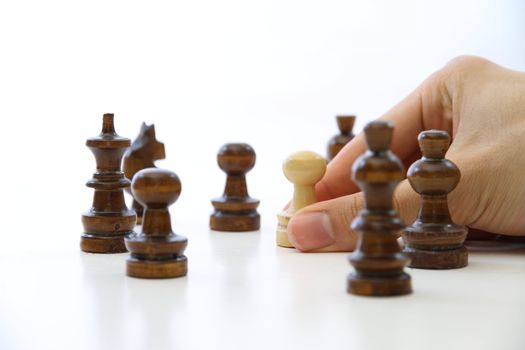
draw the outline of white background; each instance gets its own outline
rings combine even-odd
[[[79,258],[80,213],[89,208],[93,192],[84,185],[94,171],[94,159],[84,144],[86,138],[100,133],[103,112],[115,113],[116,130],[120,135],[135,138],[142,122],[155,123],[158,139],[165,143],[167,159],[157,164],[175,171],[182,178],[182,195],[172,209],[174,230],[187,236],[205,234],[210,207],[209,199],[222,193],[225,177],[216,165],[216,152],[224,142],[249,142],[257,152],[257,164],[248,177],[249,193],[260,200],[263,225],[272,241],[276,215],[291,195],[291,185],[282,177],[281,161],[294,150],[307,149],[324,154],[327,140],[336,133],[335,114],[357,113],[356,131],[394,105],[430,74],[459,54],[476,54],[517,70],[525,70],[525,1],[495,1],[230,1],[16,1],[0,1],[0,152],[2,159],[0,202],[2,224],[0,250],[0,270],[12,277],[0,283],[0,347],[8,332],[11,346],[24,337],[23,329],[4,327],[19,316],[20,327],[30,327],[35,305],[46,304],[44,299],[25,311],[27,298],[19,289],[39,290],[47,273],[55,273],[56,290],[66,289]],[[40,283],[32,283],[31,268],[17,270],[17,266],[36,254],[73,256],[70,270],[61,271],[62,259],[38,271]],[[82,304],[83,288],[75,284],[71,291]],[[54,312],[34,319],[41,323]],[[68,333],[68,322],[60,325]]]
[[[327,140],[336,133],[335,114],[357,113],[356,132],[368,121],[379,116],[405,96],[425,78],[455,56],[462,54],[480,55],[514,69],[525,70],[525,4],[521,1],[233,1],[51,1],[16,1],[0,3],[0,111],[3,129],[0,145],[3,161],[2,183],[9,188],[2,195],[8,212],[31,203],[34,210],[41,210],[45,204],[56,207],[55,216],[76,215],[90,204],[91,191],[82,186],[94,170],[93,157],[84,145],[85,138],[98,134],[103,112],[115,113],[117,133],[132,138],[137,136],[141,122],[155,123],[159,140],[166,143],[167,161],[158,164],[179,173],[183,184],[183,194],[173,210],[175,216],[198,215],[205,217],[209,211],[208,200],[222,192],[224,175],[216,166],[216,151],[225,142],[243,141],[250,143],[258,153],[258,163],[248,177],[250,194],[262,200],[261,211],[272,217],[290,195],[291,190],[280,169],[282,160],[293,151],[308,149],[324,154]]]

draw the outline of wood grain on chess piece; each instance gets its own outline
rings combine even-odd
[[[254,231],[260,229],[260,214],[256,211],[260,201],[250,197],[248,193],[246,181],[246,173],[254,167],[256,159],[256,153],[250,145],[243,143],[230,143],[221,147],[217,156],[218,165],[227,175],[226,183],[223,195],[212,200],[214,211],[210,216],[210,229],[218,231],[240,232],[247,231]]]
[[[293,248],[293,244],[289,241],[287,231],[288,224],[292,216],[299,210],[307,206],[317,202],[315,188],[315,184],[321,180],[326,171],[326,160],[321,155],[308,151],[300,151],[289,156],[283,163],[283,171],[287,179],[294,184],[294,189],[292,202],[288,208],[277,215],[278,219],[278,223],[276,235],[276,242],[278,246],[289,248]]]
[[[450,144],[450,138],[447,132],[438,130],[431,130],[420,133],[418,140],[423,157],[411,165],[408,171],[408,180],[415,191],[421,195],[421,207],[417,218],[413,224],[404,230],[403,237],[405,244],[404,253],[411,258],[410,267],[430,269],[448,269],[464,267],[468,264],[468,253],[464,245],[468,230],[465,226],[457,225],[451,219],[448,207],[447,196],[458,185],[460,178],[460,171],[454,163],[444,158]]]
[[[155,161],[158,160],[165,159],[165,148],[162,142],[157,141],[155,133],[155,127],[153,124],[149,126],[144,123],[143,122],[139,134],[136,139],[132,142],[131,146],[125,154],[123,160],[123,170],[126,177],[131,181],[137,172],[143,169],[155,167]],[[132,207],[137,214],[137,223],[138,225],[142,224],[143,208],[134,197]],[[125,189],[130,192],[129,188]]]
[[[408,294],[412,292],[410,276],[402,270],[409,263],[409,259],[403,254],[397,240],[397,233],[405,227],[393,206],[393,194],[398,184],[404,177],[404,169],[402,163],[389,149],[393,132],[393,125],[385,121],[375,121],[368,124],[364,129],[366,140],[369,150],[354,162],[352,172],[353,178],[364,192],[365,202],[365,207],[353,221],[351,228],[359,233],[356,250],[351,254],[349,260],[356,270],[348,276],[347,290],[349,293],[366,296],[388,296]]]
[[[117,253],[126,252],[124,237],[132,231],[136,221],[136,215],[134,211],[127,208],[124,199],[123,189],[130,187],[130,181],[124,177],[121,167],[122,157],[131,140],[118,136],[114,129],[114,114],[104,114],[102,132],[98,136],[87,139],[86,144],[96,158],[97,169],[92,179],[87,182],[86,186],[94,188],[95,192],[91,209],[81,215],[84,228],[84,232],[81,237],[81,250],[86,252],[99,253]]]
[[[334,136],[329,140],[327,148],[327,154],[328,162],[332,160],[346,144],[354,138],[354,135],[352,131],[355,121],[356,117],[352,115],[341,115],[336,117],[337,124],[340,132],[339,134]]]
[[[171,171],[155,168],[142,169],[135,174],[132,183],[132,192],[135,197],[145,209],[144,211],[142,232],[129,235],[126,239],[126,245],[131,254],[127,261],[127,275],[132,277],[145,278],[172,278],[187,275],[187,258],[183,254],[187,244],[187,237],[175,234],[172,230],[170,214],[168,208],[172,204],[178,199],[181,191],[181,183],[177,175]]]

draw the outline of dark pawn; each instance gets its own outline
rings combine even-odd
[[[467,228],[453,223],[448,210],[447,195],[458,185],[460,178],[460,171],[454,163],[444,158],[450,143],[450,137],[446,131],[432,130],[419,133],[418,140],[423,157],[411,165],[407,174],[408,180],[415,191],[421,195],[421,207],[416,221],[410,226],[405,229],[403,236],[405,243],[404,253],[411,258],[410,267],[430,269],[448,269],[464,267],[468,262],[468,253],[463,244],[467,234]]]
[[[131,254],[127,261],[127,275],[132,277],[145,278],[170,278],[183,276],[187,274],[187,259],[183,254],[187,244],[187,238],[176,234],[172,231],[170,215],[168,207],[178,199],[181,191],[181,183],[177,175],[171,171],[149,167],[136,173],[132,182],[132,192],[134,196],[144,207],[143,225],[141,233],[134,233],[126,237],[126,245]]]
[[[327,156],[328,162],[332,160],[346,144],[354,138],[354,134],[352,132],[356,116],[336,116],[337,124],[341,134],[336,135],[330,139],[328,144],[327,151]]]
[[[254,231],[260,229],[260,216],[256,209],[259,204],[259,200],[251,198],[248,193],[245,174],[253,168],[255,164],[256,156],[252,147],[247,144],[239,143],[231,143],[221,147],[217,156],[218,164],[221,169],[227,173],[227,178],[224,193],[221,197],[212,199],[212,204],[215,210],[210,217],[210,229],[220,231],[231,231],[235,232],[244,231]]]
[[[389,151],[393,130],[393,125],[385,121],[376,121],[368,124],[364,130],[369,150],[354,162],[352,171],[354,180],[364,192],[365,202],[365,207],[351,224],[351,229],[359,232],[359,236],[356,249],[349,259],[356,270],[348,276],[347,292],[354,294],[368,296],[387,296],[408,294],[412,292],[410,276],[402,270],[409,263],[409,259],[401,253],[401,249],[397,241],[397,232],[404,228],[404,224],[393,207],[393,193],[398,184],[404,177],[404,168],[399,159]]]
[[[123,168],[125,176],[130,180],[132,180],[135,174],[142,169],[155,167],[154,163],[156,160],[165,159],[165,148],[162,142],[157,141],[155,134],[155,127],[153,124],[149,126],[144,123],[143,122],[138,136],[132,143],[130,149],[125,153],[123,161]],[[142,224],[143,208],[134,197],[132,207],[137,214],[137,223],[138,225]],[[129,193],[129,188],[127,190]]]
[[[114,128],[114,114],[104,114],[102,131],[100,135],[87,139],[86,144],[96,157],[97,169],[92,179],[85,184],[95,190],[92,208],[88,211],[82,214],[82,221],[84,228],[84,232],[81,237],[81,250],[86,252],[99,253],[117,253],[126,252],[124,241],[125,235],[131,233],[136,221],[136,215],[134,211],[127,208],[124,199],[123,189],[130,187],[130,181],[124,177],[121,167],[122,156],[130,144],[130,140],[117,135]]]

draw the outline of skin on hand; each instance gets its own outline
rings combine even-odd
[[[421,156],[417,140],[418,135],[422,130],[438,129],[447,131],[451,136],[452,142],[446,156],[458,166],[462,176],[457,188],[449,194],[449,209],[454,222],[479,230],[509,235],[525,235],[525,73],[510,70],[478,57],[462,56],[452,60],[443,68],[432,75],[407,97],[379,119],[391,120],[395,126],[391,150],[402,160],[406,168]],[[351,178],[352,163],[367,149],[362,132],[345,146],[330,164],[324,177],[316,186],[319,202],[304,208],[294,215],[288,226],[288,235],[291,242],[301,251],[352,251],[356,246],[357,232],[350,231],[350,224],[364,206],[363,196]],[[413,222],[419,209],[420,198],[405,179],[398,187],[394,196],[394,205],[407,226]]]

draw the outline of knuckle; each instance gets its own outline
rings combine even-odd
[[[456,57],[452,59],[445,65],[445,69],[453,70],[468,71],[475,67],[479,67],[487,64],[489,61],[480,57],[469,55],[462,55]]]
[[[466,55],[458,56],[449,61],[444,67],[437,72],[437,77],[442,84],[450,81],[454,81],[458,84],[463,84],[466,80],[474,74],[477,74],[491,64],[491,62],[483,58],[475,56]]]

